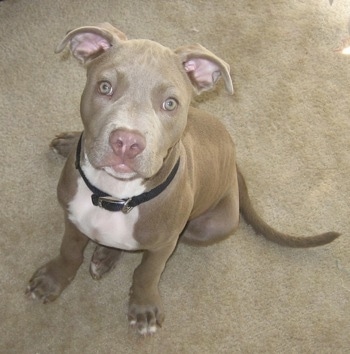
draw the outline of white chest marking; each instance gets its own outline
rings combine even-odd
[[[78,186],[76,194],[69,204],[69,219],[76,225],[79,230],[91,239],[103,245],[126,250],[136,250],[140,249],[140,245],[133,237],[134,226],[138,219],[139,215],[138,207],[133,208],[130,213],[126,214],[119,212],[111,212],[93,205],[91,201],[91,192],[80,177],[78,180]],[[129,182],[124,182],[116,181],[112,176],[106,176],[105,172],[101,171],[94,173],[92,168],[89,167],[84,171],[92,184],[108,193],[124,199],[124,194],[131,196],[139,194],[143,188],[139,181]],[[115,194],[115,191],[122,188],[124,191],[119,194]],[[111,188],[110,183],[112,179],[116,188]],[[104,178],[104,185],[107,189],[99,186]]]

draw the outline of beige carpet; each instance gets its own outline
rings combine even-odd
[[[202,1],[196,0],[150,1],[128,0],[5,0],[0,3],[0,103],[1,163],[0,312],[0,353],[85,353],[350,353],[350,142],[350,58],[333,51],[349,35],[350,1],[334,0],[332,7],[328,0],[242,0]],[[126,254],[114,272],[98,283],[87,273],[92,247],[88,247],[86,260],[73,283],[54,304],[44,305],[32,303],[24,297],[25,285],[35,269],[57,253],[63,229],[62,213],[56,200],[55,189],[64,161],[48,150],[50,138],[60,131],[80,129],[79,100],[85,77],[84,70],[73,60],[54,54],[53,50],[68,29],[109,20],[132,38],[149,38],[173,48],[198,41],[231,64],[235,90],[233,98],[225,94],[222,83],[212,92],[196,99],[195,105],[217,114],[225,123],[236,141],[239,162],[246,175],[252,198],[259,212],[278,229],[302,236],[335,229],[344,235],[332,244],[315,249],[297,250],[277,246],[258,236],[243,222],[233,238],[209,248],[196,248],[180,245],[168,264],[160,285],[166,311],[165,326],[152,338],[139,338],[128,327],[126,315],[127,298],[133,270],[140,260],[140,254]]]

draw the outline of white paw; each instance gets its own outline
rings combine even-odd
[[[132,320],[129,322],[131,327],[136,328],[138,333],[143,336],[146,336],[155,334],[157,330],[157,326],[155,325],[150,325],[146,323],[139,324],[138,325],[136,320]]]

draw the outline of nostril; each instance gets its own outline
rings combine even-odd
[[[135,143],[131,145],[130,148],[130,149],[135,150],[141,150],[139,145]]]
[[[141,147],[139,143],[132,143],[126,150],[126,154],[128,158],[133,158],[140,154],[144,149],[145,148]]]
[[[124,144],[122,140],[120,139],[118,139],[115,144],[118,148],[122,148]]]

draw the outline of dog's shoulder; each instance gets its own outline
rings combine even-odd
[[[229,144],[233,144],[232,138],[226,128],[223,122],[219,118],[214,115],[203,110],[192,107],[190,107],[188,115],[188,120],[184,136],[186,138],[190,137],[191,139],[195,139],[197,143],[201,144],[205,144],[211,142],[216,142],[217,147],[220,143]]]

